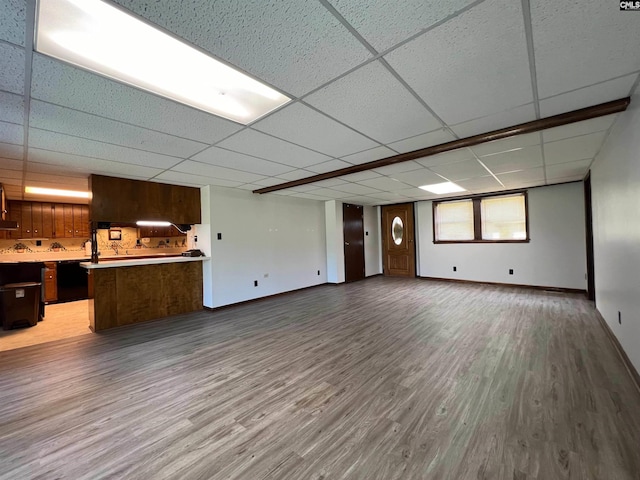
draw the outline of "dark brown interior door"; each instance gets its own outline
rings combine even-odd
[[[351,282],[360,280],[365,278],[364,241],[363,207],[359,205],[343,204],[343,224],[344,246],[345,268],[345,282]]]
[[[415,254],[414,227],[413,204],[398,204],[400,205],[382,206],[383,252],[383,272],[385,276],[394,276],[415,277]]]
[[[592,224],[592,203],[591,184],[590,171],[584,181],[585,211],[586,242],[587,268],[587,290],[589,300],[595,301],[595,284],[594,261],[593,225]]]

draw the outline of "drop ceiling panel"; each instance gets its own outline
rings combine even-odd
[[[536,116],[533,104],[527,104],[502,112],[455,125],[450,127],[460,138],[464,138],[492,131],[535,120]]]
[[[480,177],[463,180],[456,182],[458,185],[473,193],[476,193],[492,191],[499,191],[505,188],[492,176],[483,176],[485,177]]]
[[[299,193],[297,192],[292,194],[289,196],[293,197],[312,200],[319,201],[325,201],[330,200],[333,198],[317,195],[313,195],[313,193]]]
[[[381,177],[372,179],[360,181],[358,184],[382,191],[391,192],[395,192],[407,189],[411,186],[398,180],[393,179],[389,177]]]
[[[626,97],[629,93],[638,75],[633,74],[599,84],[583,88],[546,99],[540,100],[540,110],[543,117],[550,116]]]
[[[382,143],[388,143],[437,129],[442,126],[379,62],[372,62],[305,98],[305,101],[355,129]]]
[[[352,195],[363,195],[376,194],[379,190],[366,185],[349,183],[346,183],[333,187],[334,190],[337,190],[342,192],[346,192]]]
[[[404,172],[419,170],[423,169],[423,166],[414,161],[405,161],[377,168],[372,171],[384,175],[393,175]]]
[[[307,106],[300,103],[296,103],[282,109],[263,120],[257,122],[251,127],[261,131],[334,157],[340,157],[371,148],[376,147],[377,143],[329,118]]]
[[[22,182],[23,172],[19,170],[14,170],[4,169],[0,168],[0,179],[2,182],[13,183],[17,183]]]
[[[22,145],[9,144],[0,142],[0,159],[23,159],[23,155],[24,150]]]
[[[445,2],[434,0],[405,0],[391,5],[385,2],[372,2],[368,0],[330,0],[330,2],[347,21],[377,50],[381,52],[413,35],[430,27],[436,23],[453,16],[461,9],[472,3],[472,0],[452,0]]]
[[[297,170],[292,170],[283,174],[278,175],[278,178],[282,179],[282,181],[278,183],[283,183],[289,181],[297,180],[315,175],[314,173],[304,169],[295,169]]]
[[[4,158],[0,157],[0,168],[10,170],[17,170],[22,171],[24,165],[24,161],[22,160]]]
[[[295,167],[304,167],[320,163],[330,159],[330,157],[299,146],[257,131],[249,129],[245,129],[219,143],[218,146],[239,152]]]
[[[553,165],[548,165],[546,168],[547,178],[549,181],[561,178],[579,176],[584,177],[586,174],[591,164],[592,159],[583,160]]]
[[[39,173],[35,172],[26,172],[26,185],[48,188],[62,188],[87,191],[88,189],[88,176],[81,176],[83,177],[64,175],[66,176]]]
[[[427,169],[423,168],[423,169],[410,172],[406,172],[393,175],[393,178],[409,185],[417,187],[427,185],[442,183],[447,181],[435,173]]]
[[[228,0],[212,2],[208,0],[188,0],[180,2],[158,2],[154,0],[115,0],[127,8],[215,55],[275,86],[299,96],[317,87],[366,60],[372,54],[319,2],[301,2],[297,0],[274,1],[244,1]]]
[[[213,143],[241,129],[240,125],[137,89],[56,61],[35,53],[33,60],[32,97],[37,99],[156,131],[205,143]]]
[[[416,162],[423,166],[430,167],[434,165],[441,165],[458,162],[475,158],[473,153],[467,148],[459,149],[444,153],[421,158],[416,160]]]
[[[456,163],[452,163],[430,167],[431,170],[440,175],[441,175],[451,181],[454,181],[487,175],[490,173],[476,160],[465,161]]]
[[[366,170],[368,171],[359,172],[347,175],[342,176],[339,178],[351,182],[359,182],[359,181],[382,177],[383,176],[371,170]]]
[[[352,166],[351,164],[345,162],[340,160],[335,159],[331,160],[319,164],[306,167],[306,169],[316,173],[324,173]]]
[[[488,0],[463,13],[457,17],[393,51],[384,57],[391,65],[446,123],[455,124],[507,110],[533,101],[522,10],[520,2],[508,0]]]
[[[35,163],[49,164],[50,168],[49,171],[60,174],[67,174],[71,172],[89,174],[93,173],[106,175],[117,176],[125,178],[142,178],[147,179],[159,173],[163,170],[141,165],[134,165],[93,158],[88,158],[83,156],[30,148],[28,153],[29,157],[29,169],[35,171],[40,171]]]
[[[193,160],[217,166],[226,167],[262,175],[278,175],[292,170],[291,166],[281,164],[220,148],[215,147],[211,147],[193,156]]]
[[[124,165],[133,164],[164,169],[169,168],[179,162],[178,158],[119,146],[42,130],[30,128],[29,135],[29,145],[33,148],[99,159],[120,162]]]
[[[256,184],[257,185],[256,189],[262,188],[264,187],[271,186],[283,183],[283,180],[278,178],[265,178],[252,183]]]
[[[351,197],[343,198],[341,201],[345,203],[360,205],[375,205],[380,202],[375,198],[366,196],[353,196]]]
[[[233,181],[239,183],[252,183],[263,178],[263,176],[255,174],[213,165],[187,160],[172,168],[171,171],[203,176],[213,178]]]
[[[24,124],[24,103],[23,96],[0,91],[0,121],[11,123],[20,124]]]
[[[542,0],[531,3],[531,11],[538,89],[541,98],[572,90],[640,70],[640,51],[636,48],[626,48],[626,46],[640,45],[640,31],[636,12],[621,12],[616,4],[601,1],[579,2],[559,2],[555,0]]]
[[[23,48],[3,43],[0,43],[0,90],[22,95],[24,91],[24,80],[25,58]]]
[[[608,130],[612,125],[619,114],[614,114],[574,123],[550,129],[545,130],[542,132],[543,138],[545,142],[550,142],[587,134]]]
[[[343,157],[341,159],[352,164],[361,164],[366,163],[380,159],[389,157],[397,154],[396,152],[384,146],[380,146],[375,148],[364,151]]]
[[[477,145],[471,148],[475,154],[479,156],[484,162],[484,158],[495,154],[506,153],[512,150],[541,144],[540,135],[537,131],[529,134],[519,135],[500,140],[485,143]]]
[[[23,0],[0,0],[0,39],[4,40],[8,42],[23,46],[25,39],[25,20],[26,2]]]
[[[545,181],[544,169],[541,167],[520,171],[497,175],[498,179],[508,188],[519,188],[522,183]]]
[[[520,150],[483,157],[480,159],[494,174],[505,173],[519,170],[523,170],[543,166],[542,149],[538,144],[533,146],[525,147]]]
[[[185,158],[205,148],[206,144],[118,122],[94,115],[60,107],[36,100],[31,103],[30,122],[31,127],[52,131],[69,135],[151,152]]]
[[[545,161],[547,165],[553,164],[564,163],[579,160],[594,158],[601,146],[605,138],[606,132],[595,133],[553,142],[545,143],[544,147]]]
[[[339,191],[327,188],[317,189],[308,193],[312,195],[333,199],[345,198],[353,195],[346,192]],[[296,192],[293,192],[292,195],[296,196],[300,193]]]
[[[4,143],[20,145],[24,143],[24,129],[22,125],[14,124],[15,123],[0,122],[0,142]]]
[[[5,194],[8,199],[21,199],[22,197],[22,190],[21,185],[16,184],[12,184],[6,183],[8,184],[3,185],[4,191],[5,189]]]
[[[227,187],[235,187],[244,182],[233,181],[196,175],[187,173],[172,171],[165,171],[150,180],[166,183],[175,183],[183,185],[196,187],[208,185]]]
[[[420,135],[415,136],[396,142],[389,144],[389,147],[401,153],[404,153],[433,146],[438,145],[452,141],[457,138],[449,132],[443,129],[438,129],[438,130]]]
[[[314,182],[312,185],[318,188],[330,188],[347,183],[346,181],[341,178],[331,178],[333,179],[321,180],[323,181]]]

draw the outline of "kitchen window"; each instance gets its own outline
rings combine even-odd
[[[481,196],[456,200],[437,202],[433,201],[433,221],[434,243],[529,243],[527,191],[502,195]]]

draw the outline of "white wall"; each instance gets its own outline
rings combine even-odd
[[[364,240],[365,262],[365,276],[377,275],[382,273],[382,259],[380,229],[380,207],[363,206],[363,219],[365,234]]]
[[[592,168],[592,189],[594,240],[595,290],[597,307],[637,370],[640,371],[640,133],[640,94],[635,94],[629,107],[617,120]],[[618,311],[621,315],[621,325],[618,321]]]
[[[345,283],[344,239],[343,232],[343,205],[341,201],[332,200],[324,202],[325,214],[326,259],[327,281],[330,283]]]
[[[433,244],[432,202],[426,201],[417,203],[416,215],[419,267],[419,276],[490,282],[577,289],[586,290],[586,261],[584,195],[582,182],[529,189],[528,196],[530,242],[519,244]],[[515,274],[509,275],[509,269],[513,269]],[[457,266],[457,271],[453,273],[453,266]]]
[[[210,187],[210,235],[211,241],[210,254],[211,276],[205,297],[205,306],[217,307],[324,283],[327,281],[324,206],[322,202],[275,195],[257,195],[247,191]],[[206,252],[207,248],[201,244],[199,235],[198,247]],[[222,240],[217,240],[217,233],[222,233]],[[258,280],[258,286],[254,287],[254,280]]]

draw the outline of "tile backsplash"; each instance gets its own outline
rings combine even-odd
[[[109,230],[100,228],[97,232],[98,249],[102,254],[113,255],[115,251],[138,249],[142,250],[168,248],[187,249],[187,239],[186,235],[174,237],[160,238],[149,238],[147,244],[143,239],[138,245],[138,229],[124,227],[118,229],[122,232],[120,240],[109,240]],[[37,246],[37,240],[0,240],[0,255],[10,255],[24,253],[53,253],[62,252],[67,253],[84,252],[86,243],[90,238],[59,238],[57,239],[40,240],[41,245]]]

